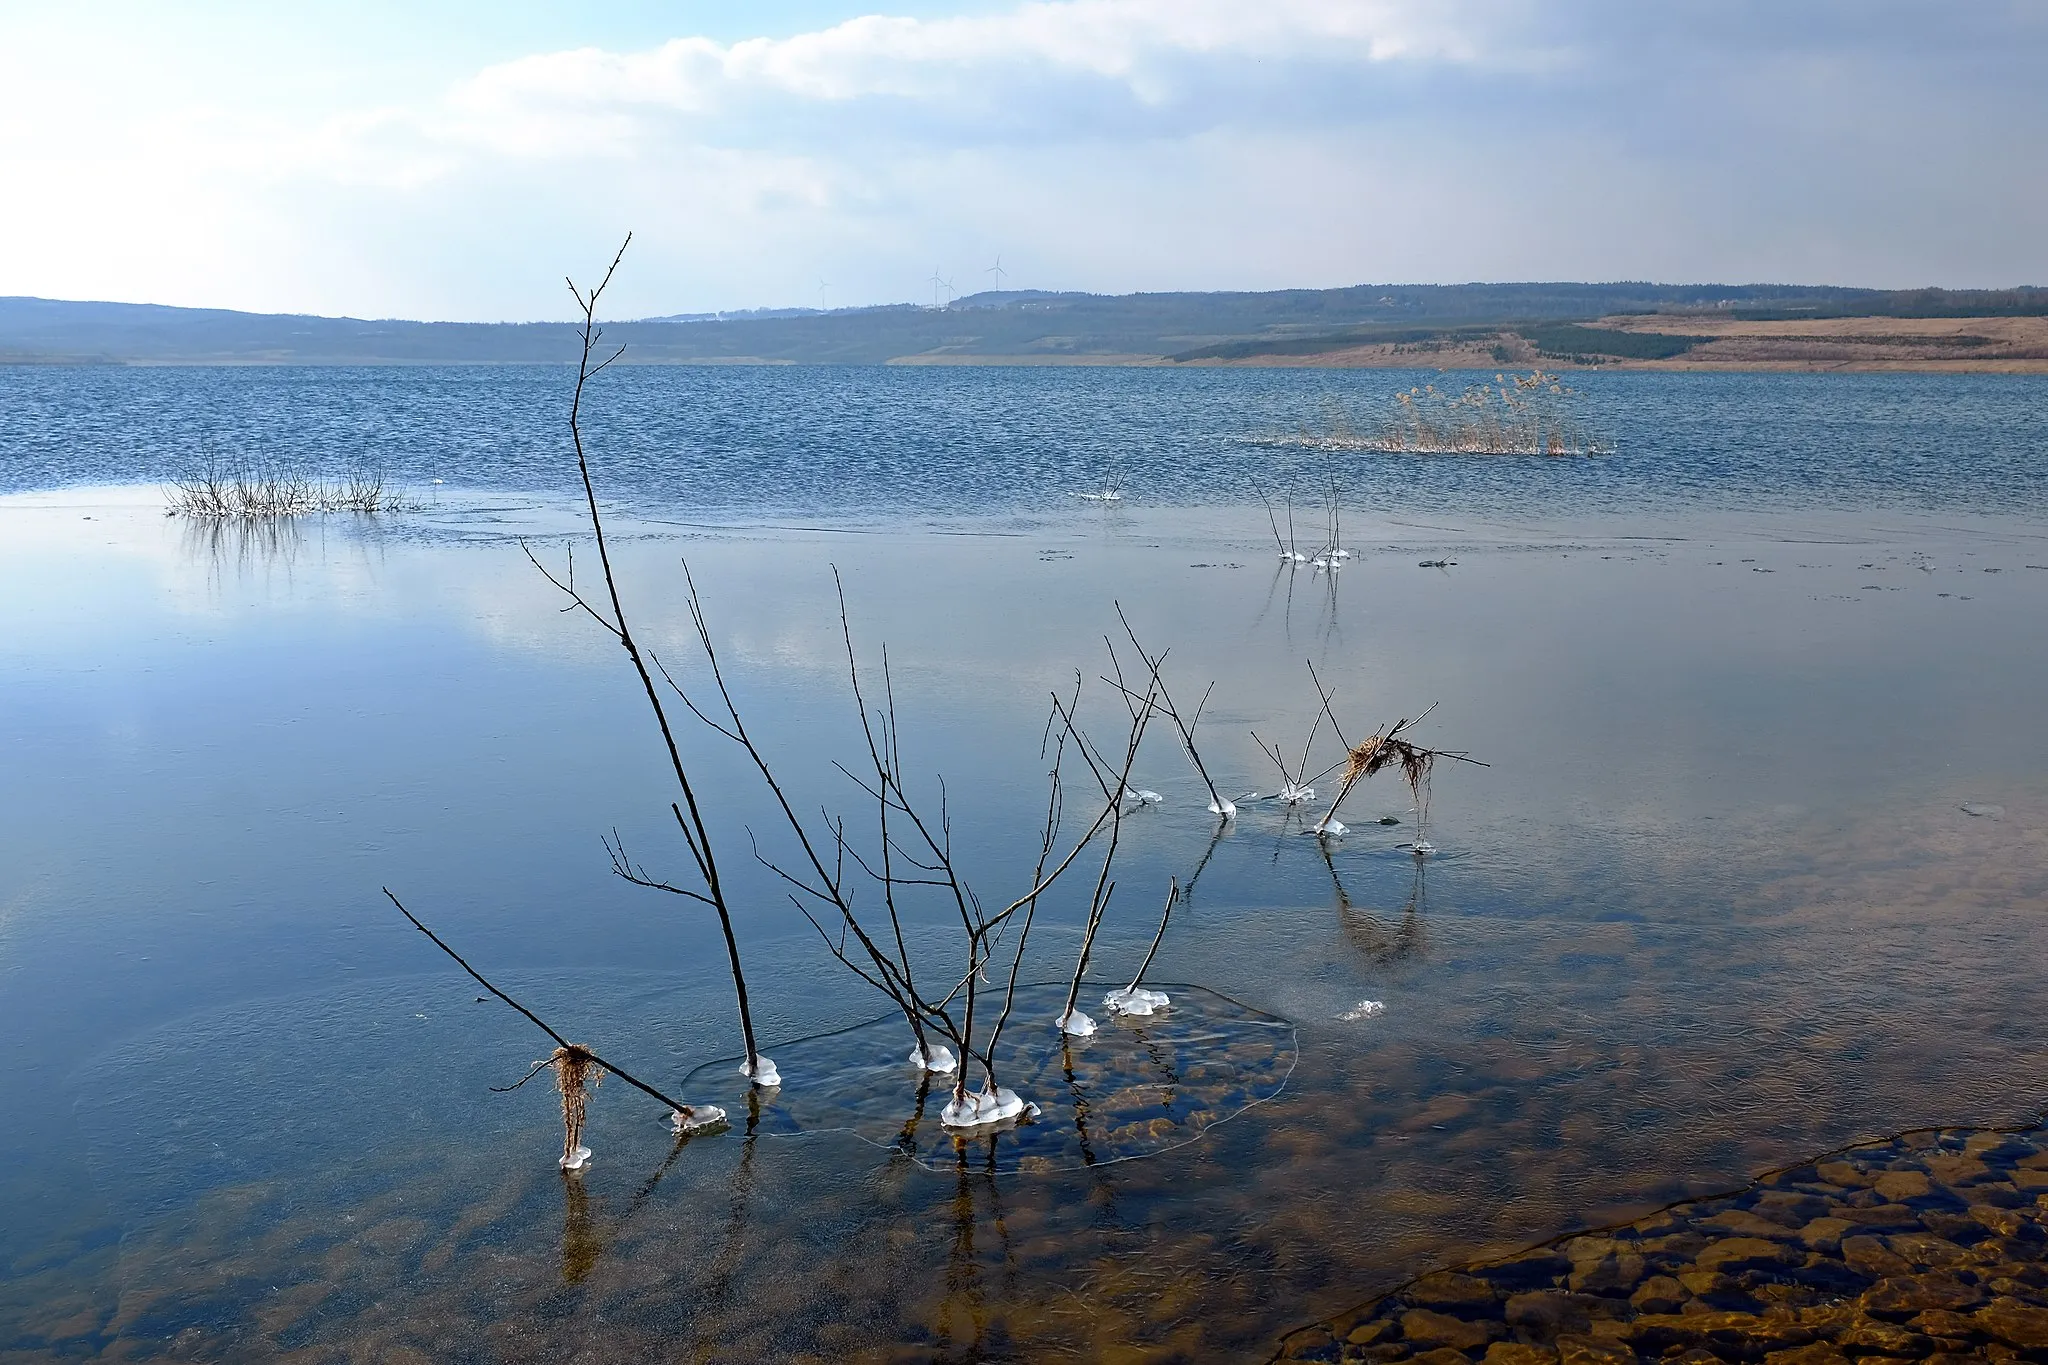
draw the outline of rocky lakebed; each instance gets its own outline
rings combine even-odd
[[[1279,1360],[1605,1364],[1643,1360],[1821,1365],[1846,1361],[2048,1360],[2048,1128],[1940,1129],[1911,1132],[1768,1174],[1739,1193],[1688,1201],[1626,1225],[1559,1239],[1502,1259],[1431,1273],[1358,1308],[1287,1336]]]

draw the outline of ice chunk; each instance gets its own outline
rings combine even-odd
[[[1127,787],[1124,791],[1123,799],[1127,802],[1139,805],[1163,802],[1163,796],[1155,791],[1147,790],[1133,790]]]
[[[1227,819],[1235,815],[1237,808],[1234,802],[1227,799],[1223,799],[1219,801],[1212,801],[1208,807],[1209,811]]]
[[[1104,1005],[1112,1014],[1147,1017],[1168,1006],[1171,998],[1165,993],[1140,987],[1128,989],[1120,988],[1107,992],[1104,997]]]
[[[1323,837],[1340,837],[1347,833],[1347,827],[1341,822],[1329,818],[1316,826],[1315,833]]]
[[[1357,1005],[1339,1014],[1338,1018],[1343,1021],[1357,1021],[1371,1018],[1386,1012],[1384,1002],[1373,1000],[1363,1000]]]
[[[688,1112],[672,1110],[669,1117],[675,1135],[693,1134],[708,1131],[725,1124],[727,1117],[725,1110],[717,1105],[698,1105],[690,1107]]]
[[[587,1166],[593,1154],[589,1148],[579,1145],[569,1153],[562,1156],[558,1162],[563,1171],[581,1171]]]
[[[957,1059],[947,1046],[935,1043],[929,1043],[921,1050],[915,1046],[908,1055],[908,1062],[913,1066],[930,1073],[945,1074],[954,1072],[958,1066]]]
[[[753,1063],[743,1063],[740,1069],[741,1074],[748,1076],[755,1086],[762,1088],[774,1088],[781,1084],[780,1077],[773,1061],[764,1055],[757,1054]]]
[[[993,1092],[971,1093],[948,1102],[941,1114],[941,1123],[948,1128],[967,1129],[987,1127],[1015,1120],[1027,1121],[1038,1118],[1041,1111],[1037,1105],[1025,1101],[1013,1091],[999,1087]]]
[[[1426,840],[1418,840],[1406,846],[1418,857],[1423,857],[1436,852],[1436,846]]]
[[[1080,1037],[1092,1036],[1097,1030],[1096,1022],[1080,1010],[1074,1009],[1062,1016],[1056,1022],[1061,1031],[1069,1036]]]
[[[1315,800],[1315,788],[1298,785],[1288,782],[1277,794],[1275,798],[1289,804],[1299,804]]]

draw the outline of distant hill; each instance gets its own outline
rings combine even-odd
[[[625,344],[629,363],[1109,363],[1246,361],[1513,331],[1537,341],[1568,337],[1573,346],[1614,345],[1623,356],[1660,344],[1556,329],[1615,315],[1670,314],[1668,332],[1683,336],[1687,318],[1983,317],[2048,315],[2048,289],[1888,291],[1797,285],[1671,285],[1627,282],[1356,286],[1338,289],[1118,295],[1007,290],[966,296],[939,310],[910,304],[829,310],[788,309],[608,322],[607,340]],[[564,323],[484,324],[352,319],[14,297],[0,299],[0,362],[168,364],[518,364],[563,362],[575,354],[574,332]]]

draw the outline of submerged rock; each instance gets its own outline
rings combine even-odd
[[[2048,1359],[2048,1127],[2024,1131],[1926,1131],[1876,1143],[1763,1177],[1743,1192],[1679,1204],[1625,1227],[1568,1238],[1506,1258],[1437,1272],[1282,1342],[1281,1358],[1350,1361],[1760,1361],[1768,1365],[1807,1365],[1854,1360],[1949,1360]]]

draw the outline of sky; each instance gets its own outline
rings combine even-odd
[[[598,272],[629,229],[635,240],[606,312],[621,317],[750,308],[930,301],[936,274],[960,295],[995,286],[1112,292],[1522,279],[2000,287],[2048,280],[2048,0],[1557,0],[750,0],[618,0],[598,7],[524,0],[0,1],[0,293],[375,317],[523,321],[567,316],[563,275]]]

